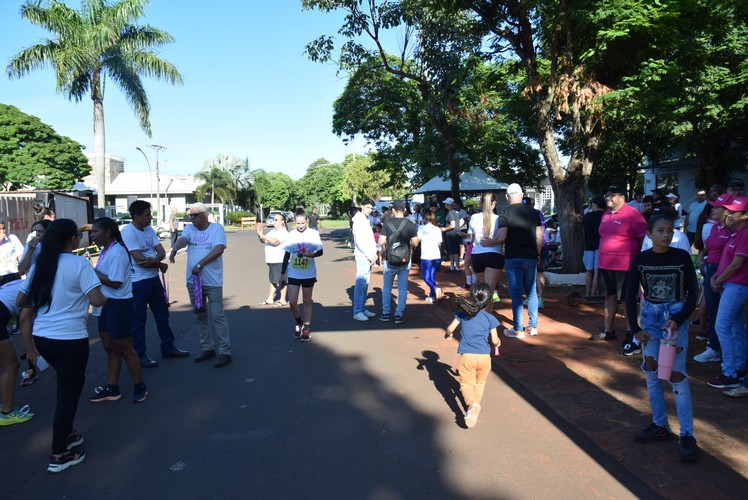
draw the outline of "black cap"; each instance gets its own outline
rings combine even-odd
[[[394,200],[391,204],[394,209],[398,211],[404,211],[406,206],[405,207],[405,202],[401,200]]]
[[[728,187],[744,187],[744,185],[745,185],[743,180],[738,178],[737,178],[730,180]]]
[[[607,192],[619,194],[626,194],[626,190],[622,185],[616,184],[614,184],[609,186]]]
[[[665,191],[664,190],[660,188],[657,188],[651,191],[654,194],[659,194],[663,196],[665,195]]]

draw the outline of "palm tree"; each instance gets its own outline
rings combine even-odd
[[[79,103],[89,93],[94,105],[94,164],[98,193],[98,207],[105,207],[105,129],[103,105],[105,80],[107,76],[121,89],[133,109],[143,131],[151,138],[150,107],[141,76],[155,77],[173,84],[182,84],[182,78],[175,66],[157,56],[157,49],[174,41],[172,35],[148,25],[137,26],[132,23],[143,16],[148,0],[120,0],[112,4],[106,0],[81,0],[81,9],[77,11],[56,0],[49,0],[48,7],[41,7],[42,0],[27,0],[20,9],[22,17],[52,33],[55,37],[21,50],[8,64],[6,71],[10,78],[19,78],[36,69],[51,66],[56,72],[56,91]]]
[[[203,169],[195,175],[196,178],[205,182],[195,190],[195,196],[198,201],[202,201],[206,194],[210,193],[211,199],[210,203],[214,205],[216,196],[224,203],[233,199],[236,195],[236,189],[234,180],[229,172],[217,167]]]

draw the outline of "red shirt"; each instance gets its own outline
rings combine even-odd
[[[640,252],[641,240],[647,231],[647,222],[639,211],[625,203],[618,211],[607,210],[603,215],[599,228],[600,242],[598,257],[599,268],[608,270],[621,271],[629,271],[633,258]]]
[[[735,233],[725,246],[718,267],[717,276],[720,276],[724,271],[732,262],[735,256],[739,256],[748,259],[748,225],[744,227],[736,233]],[[738,285],[748,286],[748,260],[743,262],[743,264],[738,272],[726,281],[730,283],[740,284]]]
[[[732,232],[727,226],[718,226],[716,223],[712,228],[707,239],[704,243],[707,250],[707,262],[711,264],[719,264],[725,246],[731,238]]]

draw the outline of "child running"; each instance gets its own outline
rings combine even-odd
[[[699,451],[693,433],[693,419],[690,387],[686,370],[689,318],[697,303],[697,278],[691,258],[687,252],[669,246],[674,234],[673,218],[656,214],[649,220],[647,235],[652,239],[653,247],[637,255],[634,259],[629,273],[626,300],[626,310],[635,339],[642,344],[643,363],[642,368],[646,376],[646,381],[654,422],[648,427],[635,435],[634,440],[639,443],[649,443],[661,440],[670,440],[672,435],[668,422],[663,383],[658,377],[658,360],[660,349],[660,339],[667,334],[676,341],[675,357],[669,381],[674,394],[680,429],[679,452],[681,461],[692,461],[698,458]],[[644,299],[641,304],[641,315],[637,322],[637,297],[640,285],[644,293]]]
[[[455,315],[455,318],[446,330],[445,338],[450,338],[459,326],[461,329],[461,336],[458,351],[461,356],[459,365],[460,387],[465,402],[468,407],[465,417],[465,424],[469,429],[476,425],[481,408],[480,404],[485,387],[485,382],[491,370],[491,347],[490,342],[498,347],[500,343],[497,330],[500,326],[498,319],[484,310],[492,301],[493,289],[486,282],[477,282],[470,287],[470,297],[457,297],[457,303],[460,309]]]

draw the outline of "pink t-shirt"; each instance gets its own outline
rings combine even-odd
[[[598,256],[599,269],[621,271],[628,271],[635,255],[639,253],[641,241],[647,230],[647,223],[640,212],[625,203],[616,213],[609,209],[604,213],[599,227],[600,241]]]
[[[730,241],[725,245],[718,268],[717,276],[721,275],[724,270],[731,264],[735,256],[740,256],[748,259],[748,226],[744,226],[741,230],[734,234]],[[737,273],[727,280],[727,282],[741,285],[748,286],[748,262],[745,261]]]
[[[707,256],[707,262],[711,264],[719,264],[725,246],[730,239],[733,232],[726,226],[720,226],[716,225],[713,225],[708,237],[704,242],[705,246],[708,251]]]

